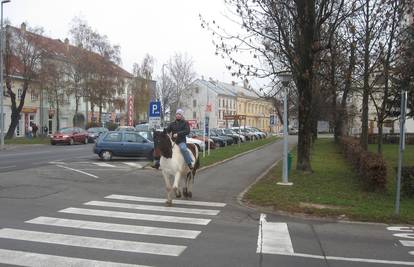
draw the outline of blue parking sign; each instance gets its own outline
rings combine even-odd
[[[160,117],[161,115],[161,105],[160,101],[153,101],[155,102],[150,102],[149,109],[149,117]]]

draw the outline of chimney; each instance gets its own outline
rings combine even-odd
[[[26,25],[23,21],[23,23],[21,23],[21,31],[24,33],[26,30]]]

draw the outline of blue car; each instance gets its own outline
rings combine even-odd
[[[130,157],[145,157],[151,160],[153,159],[154,143],[151,141],[145,138],[136,132],[130,131],[110,131],[102,134],[97,140],[92,151],[96,154],[103,160],[111,160],[113,156]]]

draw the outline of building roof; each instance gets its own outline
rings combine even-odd
[[[70,61],[70,54],[75,52],[81,53],[85,53],[85,52],[95,60],[104,64],[109,64],[113,70],[117,72],[122,76],[129,78],[133,77],[133,75],[114,63],[110,62],[100,55],[96,53],[71,45],[69,43],[68,39],[65,39],[65,43],[58,39],[54,39],[37,34],[26,30],[24,25],[22,25],[22,28],[17,28],[9,25],[5,28],[9,31],[16,34],[20,34],[24,31],[28,39],[35,45],[40,48],[50,56],[60,58],[60,59]],[[15,57],[11,59],[11,75],[21,76],[23,73],[23,65],[20,61]]]

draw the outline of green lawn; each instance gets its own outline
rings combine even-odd
[[[5,139],[5,144],[50,144],[50,138],[46,137],[42,137],[32,138],[31,139],[24,137],[15,137],[17,138],[9,139]]]
[[[265,139],[250,142],[246,142],[239,145],[235,144],[230,146],[220,148],[209,151],[211,151],[209,156],[207,156],[207,150],[206,153],[206,157],[203,158],[201,154],[200,160],[201,168],[215,163],[234,156],[241,153],[251,150],[256,148],[276,141],[278,138],[273,136]]]
[[[393,221],[406,222],[414,222],[414,199],[403,199],[401,203],[401,215],[398,219],[393,215],[394,211],[395,194],[392,171],[389,166],[389,173],[390,185],[387,192],[366,192],[362,190],[358,176],[349,163],[345,161],[339,146],[335,145],[331,139],[321,139],[316,142],[314,146],[311,160],[314,173],[304,175],[295,171],[296,151],[292,151],[293,157],[293,165],[289,180],[295,184],[290,187],[276,185],[281,179],[281,164],[275,167],[267,176],[254,186],[244,197],[247,202],[257,205],[266,206],[275,210],[280,210],[313,214],[321,216],[336,216],[345,215],[349,218],[365,221],[374,221],[389,222]],[[392,165],[396,158],[392,145],[384,147],[384,156]],[[414,146],[407,146],[406,160],[414,163]]]

